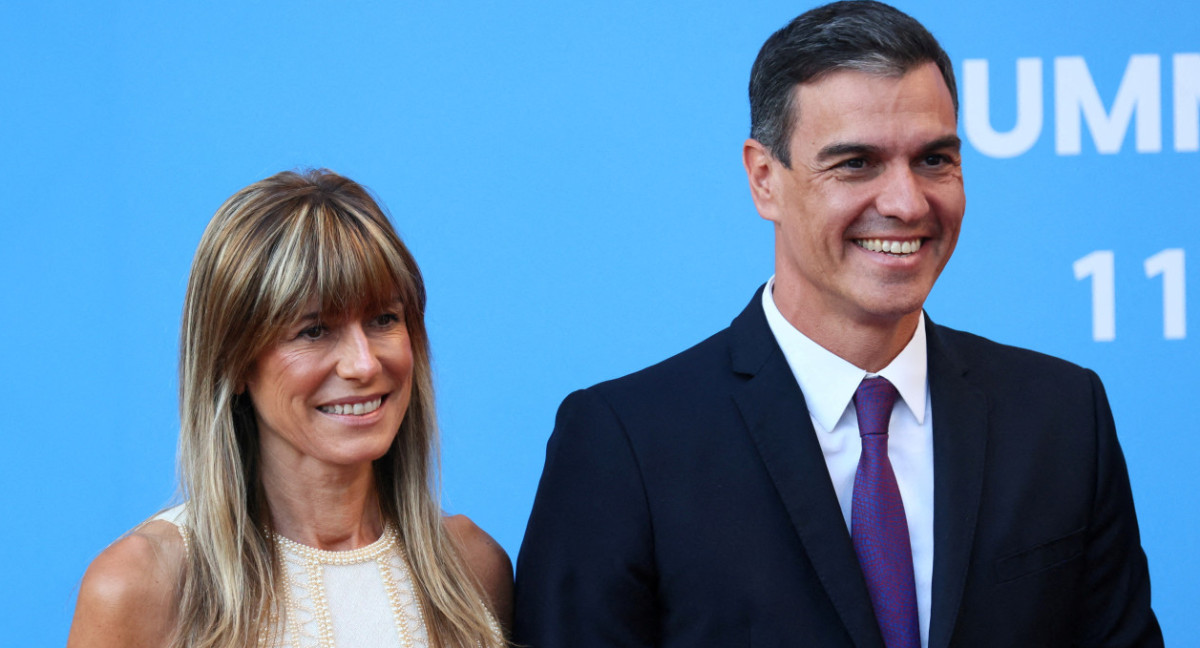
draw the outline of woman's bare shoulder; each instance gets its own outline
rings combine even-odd
[[[506,627],[511,627],[513,590],[513,574],[511,561],[503,548],[488,534],[467,517],[463,515],[455,515],[443,518],[445,527],[458,543],[465,563],[483,587],[488,598],[489,606],[501,624]]]
[[[67,648],[102,648],[112,646],[164,646],[175,623],[178,602],[178,586],[185,558],[185,546],[178,527],[166,521],[152,520],[140,526],[104,550],[91,564],[83,576]]]

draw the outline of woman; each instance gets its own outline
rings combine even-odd
[[[378,205],[361,185],[324,170],[279,174],[238,191],[216,213],[200,241],[189,280],[181,336],[181,475],[185,503],[143,524],[101,553],[84,576],[69,641],[70,648],[153,646],[504,646],[497,620],[507,623],[511,614],[511,564],[502,549],[464,516],[443,519],[434,496],[436,433],[428,344],[423,319],[425,292],[417,266]]]

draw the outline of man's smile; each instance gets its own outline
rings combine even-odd
[[[915,238],[904,240],[874,239],[854,239],[853,242],[860,247],[869,251],[885,253],[895,255],[907,255],[917,252],[920,248],[922,244],[922,238]]]

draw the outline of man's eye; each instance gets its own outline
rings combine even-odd
[[[950,158],[943,154],[930,154],[925,157],[924,162],[927,166],[938,166],[950,163]]]
[[[856,170],[866,168],[867,164],[866,160],[862,158],[855,158],[843,161],[840,165],[842,167]]]

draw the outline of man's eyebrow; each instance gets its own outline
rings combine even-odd
[[[960,138],[956,135],[947,135],[947,136],[933,140],[924,147],[924,151],[934,151],[948,149],[956,151],[961,150],[962,143]]]
[[[816,157],[817,161],[823,162],[836,158],[852,156],[872,156],[878,154],[880,149],[875,146],[861,143],[849,142],[831,144],[824,147],[819,151]]]
[[[855,142],[841,142],[825,146],[819,151],[816,157],[818,162],[825,162],[835,158],[850,157],[869,157],[877,155],[881,152],[880,148],[873,145]],[[961,150],[962,141],[957,135],[951,134],[931,141],[922,147],[922,151],[928,152],[949,149],[956,151]]]

